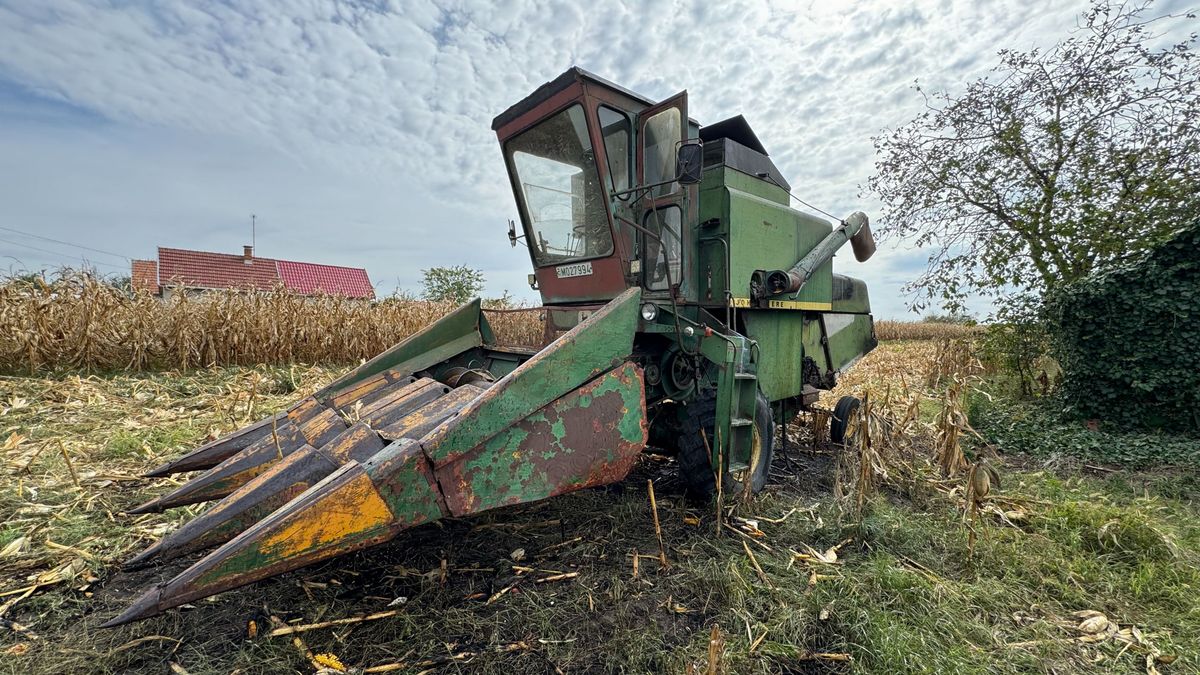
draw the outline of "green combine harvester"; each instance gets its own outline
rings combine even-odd
[[[720,483],[724,493],[762,489],[773,457],[776,421],[812,406],[843,371],[877,345],[865,283],[832,272],[832,257],[848,241],[860,262],[875,252],[866,216],[857,212],[834,224],[790,207],[790,187],[742,116],[703,127],[688,118],[686,91],[658,104],[574,67],[499,115],[494,122],[521,218],[521,229],[510,223],[509,240],[527,245],[534,271],[529,282],[542,296],[547,335],[540,351],[500,346],[476,299],[286,410],[193,451],[147,475],[204,471],[189,482],[131,512],[138,513],[215,500],[216,504],[129,562],[134,567],[216,548],[176,577],[151,589],[107,626],[122,625],[213,594],[390,540],[406,529],[447,517],[459,517],[623,480],[648,442],[675,453],[682,480],[693,497],[711,498]],[[846,397],[835,408],[831,439],[839,442],[855,400]]]

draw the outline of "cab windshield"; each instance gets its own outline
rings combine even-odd
[[[613,241],[604,204],[605,196],[600,182],[582,106],[574,105],[537,124],[509,141],[506,147],[508,161],[520,187],[519,194],[525,216],[529,244],[538,265],[556,264],[566,261],[606,256],[613,252]]]

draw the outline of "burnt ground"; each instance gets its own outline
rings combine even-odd
[[[589,672],[674,670],[689,650],[702,666],[709,629],[726,608],[739,572],[719,568],[730,551],[740,549],[739,535],[727,531],[716,537],[714,509],[687,501],[671,458],[649,453],[624,482],[466,519],[452,519],[417,528],[386,544],[201,601],[136,624],[109,630],[96,629],[149,587],[183,570],[194,558],[136,571],[104,570],[100,581],[40,621],[41,631],[61,634],[61,649],[24,662],[43,672],[165,672],[173,663],[190,672],[312,672],[313,667],[302,651],[332,654],[346,666],[367,667],[400,662],[415,671],[439,665],[473,672]],[[791,444],[777,455],[769,485],[757,502],[777,518],[790,503],[806,508],[830,490],[832,453]],[[396,617],[303,633],[301,647],[288,638],[264,636],[274,621],[310,623],[390,610],[398,610]],[[669,568],[660,568],[646,481],[654,481]],[[780,671],[810,670],[814,662],[797,662],[794,668],[778,662]],[[538,578],[577,572],[576,578],[539,583]],[[738,506],[739,513],[756,514],[753,506]]]

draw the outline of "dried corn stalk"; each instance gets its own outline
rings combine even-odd
[[[370,302],[330,296],[300,297],[279,286],[269,291],[212,291],[197,295],[178,292],[165,301],[143,293],[129,293],[88,274],[67,271],[51,281],[41,278],[0,281],[0,372],[33,372],[62,367],[102,370],[164,368],[186,369],[216,365],[280,364],[294,362],[344,364],[370,358],[454,309],[450,304],[393,298]],[[536,347],[542,343],[544,318],[538,309],[485,310],[500,343]]]

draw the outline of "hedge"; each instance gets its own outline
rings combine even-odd
[[[1176,233],[1171,239],[1133,260],[1106,268],[1049,294],[1047,306],[1054,351],[1064,373],[1061,392],[1069,406],[1083,418],[1097,419],[1123,426],[1189,432],[1200,432],[1200,222]]]

